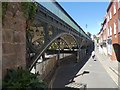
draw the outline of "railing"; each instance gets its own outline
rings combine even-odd
[[[36,0],[36,1],[50,11],[57,16],[66,23],[79,32],[85,37],[88,39],[90,39],[90,38],[80,27],[68,14],[57,2],[52,2],[51,0],[47,0],[47,2],[39,2],[39,0]]]
[[[66,14],[62,11],[60,7],[59,8],[55,2],[40,2],[41,6],[42,5],[53,13],[57,16],[64,21],[69,25],[73,27],[75,30],[79,31],[79,27],[76,25],[75,24]]]

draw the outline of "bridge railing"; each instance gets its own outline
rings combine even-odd
[[[90,38],[81,28],[69,15],[57,2],[52,2],[51,0],[47,0],[47,2],[38,2],[40,0],[36,0],[36,1],[47,9],[57,16],[66,23],[76,30],[81,34],[87,39],[91,39]]]
[[[55,2],[50,2],[52,1],[48,2],[39,2],[39,3],[49,10],[57,16],[64,21],[69,25],[73,27],[75,30],[79,31],[79,27],[76,25],[75,24],[62,10]]]

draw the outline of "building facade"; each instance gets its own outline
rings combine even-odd
[[[118,17],[118,28],[119,40],[119,45],[120,43],[120,0],[119,0],[119,4]]]
[[[105,54],[108,55],[111,59],[112,60],[120,60],[120,27],[119,29],[120,25],[120,3],[118,1],[114,0],[112,0],[109,4],[109,5],[107,9],[105,18],[102,24],[102,28],[101,26],[102,31],[101,29],[99,33],[100,34],[99,36],[99,40],[103,40],[100,42],[102,42],[103,50],[104,52],[105,50]],[[102,36],[102,39],[101,38]]]

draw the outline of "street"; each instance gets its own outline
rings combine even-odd
[[[94,59],[91,57],[87,60],[87,59],[83,61],[85,62],[75,63],[74,60],[71,60],[71,62],[62,65],[58,68],[53,80],[53,84],[52,88],[65,88],[66,86],[70,86],[71,83],[86,84],[87,86],[87,88],[118,88],[114,81],[112,79],[106,71],[103,66],[100,62],[96,56]]]
[[[99,0],[101,1],[95,0],[96,1],[88,0],[42,0],[29,0],[29,2],[21,2],[21,0],[16,0],[16,2],[12,3],[13,0],[3,0],[0,5],[1,7],[1,13],[0,46],[0,55],[1,59],[0,64],[0,89],[5,90],[11,89],[22,90],[23,88],[32,90],[34,89],[51,90],[55,89],[76,90],[97,89],[120,90],[120,67],[119,69],[120,63],[120,0]]]

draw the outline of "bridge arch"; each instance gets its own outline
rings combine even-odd
[[[78,42],[76,37],[73,35],[69,33],[63,32],[61,33],[60,33],[57,35],[52,39],[51,40],[50,42],[46,43],[43,45],[44,47],[43,46],[41,50],[41,48],[37,51],[36,55],[32,58],[32,61],[30,65],[29,69],[30,71],[39,58],[51,44],[56,40],[61,37],[65,35],[67,35],[71,36],[74,40],[76,42],[77,46],[79,46],[79,42]],[[29,42],[29,41],[28,40],[28,42]]]

